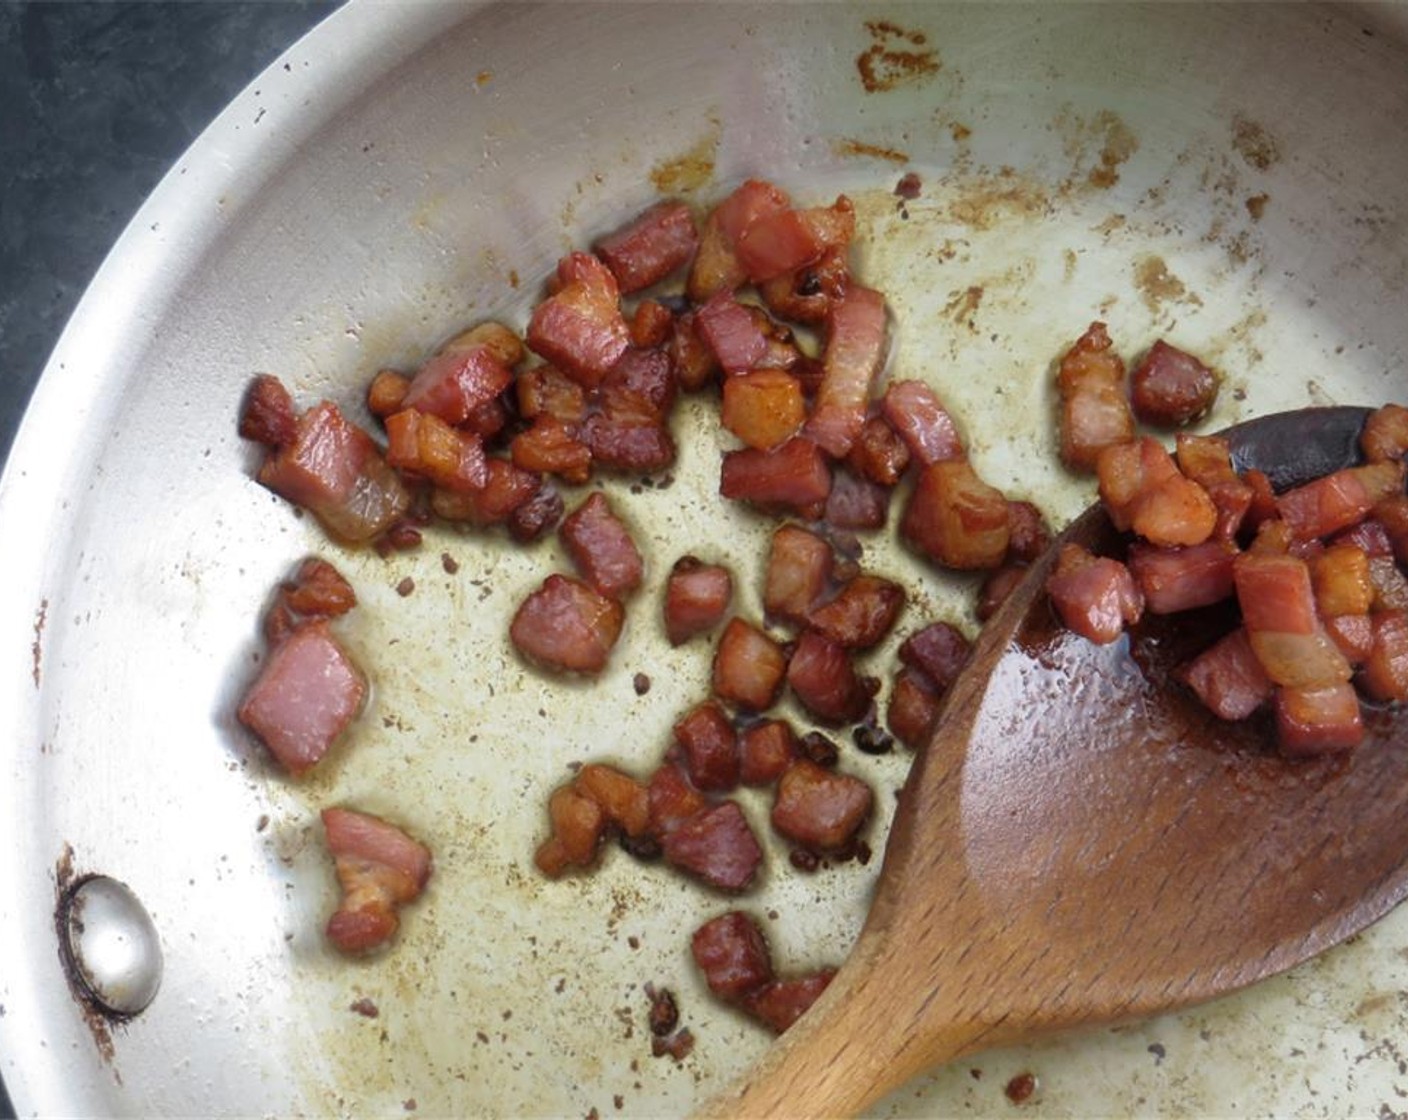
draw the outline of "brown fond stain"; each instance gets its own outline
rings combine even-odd
[[[712,129],[694,145],[680,156],[659,163],[650,171],[650,178],[657,191],[665,195],[686,193],[697,190],[711,183],[715,172],[715,163],[720,133],[718,122],[714,120]]]
[[[1374,1015],[1393,1008],[1400,1000],[1398,993],[1380,992],[1363,998],[1352,1013],[1356,1019]]]
[[[1095,226],[1093,230],[1107,239],[1113,234],[1126,228],[1129,224],[1126,215],[1119,213],[1114,213]]]
[[[1237,117],[1233,123],[1233,147],[1249,165],[1258,170],[1267,170],[1280,159],[1279,147],[1275,139],[1258,123],[1244,117]]]
[[[48,607],[48,598],[42,598],[36,613],[33,628],[34,637],[31,648],[32,660],[32,678],[37,690],[41,684],[42,643],[43,633],[46,624]]]
[[[1039,217],[1050,212],[1052,205],[1051,196],[1042,186],[1005,171],[995,176],[980,176],[949,204],[949,214],[953,220],[979,230],[991,229],[1005,218]]]
[[[1113,112],[1107,110],[1098,113],[1093,124],[1104,140],[1099,155],[1099,164],[1089,172],[1088,180],[1091,185],[1100,189],[1108,189],[1119,181],[1119,167],[1124,163],[1138,150],[1139,142],[1132,130]]]
[[[1248,213],[1254,221],[1260,221],[1264,215],[1270,196],[1266,193],[1260,193],[1247,198],[1245,204]]]
[[[849,138],[833,141],[832,150],[839,157],[866,157],[880,159],[899,164],[907,164],[911,158],[905,152]]]
[[[886,92],[902,85],[923,80],[937,73],[941,66],[936,50],[927,46],[927,36],[922,32],[907,30],[888,20],[866,21],[865,27],[872,39],[872,44],[857,56],[856,63],[863,88],[868,92]]]
[[[1068,248],[1063,251],[1064,270],[1063,271],[1064,279],[1069,283],[1074,277],[1078,262],[1078,257],[1074,250]]]
[[[985,291],[984,286],[974,285],[953,294],[943,309],[943,315],[966,327],[971,331],[976,332],[975,318]]]
[[[1101,110],[1088,117],[1077,115],[1068,105],[1054,120],[1054,127],[1062,137],[1066,153],[1072,164],[1071,176],[1066,186],[1084,185],[1104,191],[1120,181],[1120,168],[1140,148],[1137,136],[1118,114],[1108,109]]]
[[[1164,303],[1181,301],[1200,304],[1202,300],[1188,292],[1185,284],[1169,270],[1165,261],[1157,255],[1148,255],[1139,259],[1135,266],[1135,285],[1150,311],[1158,311]]]

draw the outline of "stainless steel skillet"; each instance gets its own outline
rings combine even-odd
[[[931,378],[964,421],[986,472],[1063,520],[1087,497],[1053,465],[1045,363],[1089,319],[1102,315],[1130,351],[1165,333],[1216,360],[1230,379],[1214,424],[1302,403],[1403,397],[1408,273],[1405,26],[1392,9],[1285,7],[384,7],[352,5],[260,78],[172,171],[114,252],[52,360],[0,486],[0,540],[5,546],[6,595],[0,603],[0,823],[7,855],[0,863],[0,1066],[20,1113],[394,1112],[551,1114],[683,1112],[767,1042],[711,1005],[691,978],[683,934],[722,902],[615,859],[593,880],[549,888],[526,870],[543,796],[571,761],[602,754],[641,764],[658,753],[673,713],[703,687],[703,655],[668,652],[645,624],[632,630],[616,672],[590,689],[550,687],[519,668],[502,642],[504,616],[553,557],[447,535],[413,560],[339,556],[366,601],[352,637],[378,681],[372,710],[330,774],[303,788],[285,784],[232,725],[265,590],[320,537],[252,484],[232,416],[247,375],[274,369],[305,394],[351,402],[378,365],[411,363],[467,320],[523,312],[552,260],[665,191],[703,200],[745,174],[771,174],[805,197],[852,191],[863,214],[866,276],[890,295],[899,325],[898,369]],[[1008,1077],[1035,1071],[1048,1114],[1398,1110],[1407,934],[1400,914],[1348,949],[1245,996],[1140,1029],[989,1057],[884,1106],[893,1113],[1004,1112]],[[434,842],[441,872],[393,957],[350,967],[320,945],[332,888],[312,824],[319,805],[346,797],[410,820]],[[127,882],[155,921],[166,967],[149,1010],[103,1036],[77,1009],[59,968],[52,915],[61,865]],[[627,498],[661,575],[683,540],[735,554],[743,586],[752,586],[763,526],[719,511],[709,472],[719,444],[701,416],[684,415],[676,485]],[[862,917],[869,878],[857,867],[799,879],[776,860],[756,899],[779,953],[799,963],[837,958]],[[675,985],[700,1044],[684,1066],[647,1057],[644,981]],[[967,610],[969,589],[931,581],[908,619]],[[901,209],[890,188],[910,168],[923,179],[922,197]],[[877,785],[899,784],[899,757],[873,764]],[[646,665],[656,686],[638,699],[629,680]],[[882,543],[875,564],[900,570],[908,560]],[[375,1020],[348,1010],[365,997],[380,1009]]]

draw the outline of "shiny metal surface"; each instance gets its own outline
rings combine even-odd
[[[1048,363],[1092,318],[1103,317],[1127,353],[1163,334],[1221,366],[1228,381],[1209,426],[1304,403],[1372,403],[1407,396],[1408,24],[1401,10],[1279,6],[904,6],[694,6],[351,6],[288,53],[228,109],[164,181],[112,254],[51,361],[0,485],[6,588],[0,609],[0,1016],[0,1067],[19,1114],[679,1114],[749,1062],[768,1039],[709,1002],[687,961],[686,932],[726,902],[617,857],[593,877],[549,885],[530,869],[545,795],[573,762],[603,755],[643,769],[663,748],[673,715],[706,687],[707,652],[669,646],[640,607],[611,670],[593,686],[556,686],[521,668],[504,641],[505,621],[524,590],[564,561],[552,542],[522,552],[443,530],[419,554],[386,560],[337,550],[249,479],[253,456],[234,434],[237,402],[252,372],[277,371],[305,400],[326,394],[353,409],[377,367],[412,364],[457,329],[489,314],[522,320],[555,257],[628,217],[662,190],[704,202],[746,174],[770,175],[806,199],[851,192],[861,221],[862,275],[888,294],[898,325],[897,372],[930,378],[964,423],[982,473],[1064,521],[1089,495],[1055,465]],[[1179,1016],[972,1060],[898,1094],[879,1109],[887,1115],[1005,1114],[1009,1077],[1038,1075],[1037,1115],[1402,1112],[1408,1012],[1408,917],[1400,910],[1352,944],[1256,989]],[[345,635],[376,683],[369,710],[327,769],[300,785],[280,777],[231,714],[253,670],[258,614],[270,588],[309,550],[331,556],[362,597]],[[401,819],[435,849],[437,874],[388,957],[349,965],[319,935],[335,893],[315,825],[318,808],[345,801]],[[61,972],[53,912],[62,886],[91,871],[128,883],[156,924],[166,970],[149,1009],[122,1026],[84,1015]],[[766,525],[714,499],[719,436],[697,401],[676,420],[683,454],[671,488],[621,492],[652,569],[640,602],[655,604],[670,561],[683,550],[731,556],[750,612]],[[749,907],[793,966],[839,958],[859,924],[875,865],[798,877],[776,856]],[[644,983],[671,985],[699,1044],[685,1063],[650,1058]],[[970,623],[971,585],[927,578],[904,625],[938,613]],[[880,790],[899,785],[904,758],[856,759]],[[870,552],[877,570],[913,574],[909,559],[888,540]],[[911,168],[923,180],[922,196],[901,208],[891,188]]]
[[[162,971],[162,955],[159,932],[140,901],[126,885],[108,877],[94,874],[70,886],[59,906],[59,934],[64,960],[85,994],[101,1011],[121,1021],[145,1011],[159,990]]]

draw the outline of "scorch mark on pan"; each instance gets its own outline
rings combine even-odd
[[[927,47],[927,37],[923,32],[906,30],[889,21],[873,20],[864,24],[872,39],[872,45],[857,56],[856,63],[863,88],[868,92],[887,92],[901,85],[922,80],[938,72],[941,66],[936,50]]]
[[[1137,261],[1135,267],[1135,285],[1147,307],[1156,314],[1166,302],[1184,302],[1197,306],[1203,302],[1197,295],[1188,291],[1186,285],[1170,270],[1162,257],[1155,255],[1146,255]]]
[[[909,155],[903,151],[849,138],[841,138],[832,142],[832,150],[838,157],[867,157],[884,160],[901,165],[911,162]]]
[[[655,164],[650,173],[651,182],[662,195],[671,195],[699,190],[712,182],[722,126],[717,115],[711,112],[709,116],[710,128],[689,150],[674,158]]]
[[[1274,137],[1270,135],[1262,125],[1245,117],[1237,117],[1233,123],[1233,146],[1249,166],[1261,171],[1267,170],[1280,159],[1279,147]]]
[[[36,612],[33,628],[34,637],[31,648],[32,660],[32,679],[37,690],[41,685],[42,643],[43,633],[47,618],[48,598],[42,599]]]
[[[1053,126],[1062,139],[1064,149],[1072,165],[1071,175],[1064,185],[1069,188],[1083,184],[1099,190],[1108,190],[1120,181],[1120,168],[1139,150],[1139,140],[1127,123],[1114,110],[1102,109],[1087,118],[1079,115],[1069,105],[1053,120]]]

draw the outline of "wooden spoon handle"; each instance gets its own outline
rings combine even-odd
[[[917,1074],[989,1042],[990,1025],[945,1021],[948,991],[932,984],[932,967],[926,975],[914,976],[912,954],[895,955],[890,938],[862,940],[814,1008],[783,1035],[746,1077],[707,1103],[699,1117],[852,1117]],[[923,1030],[907,1029],[922,1022]]]

